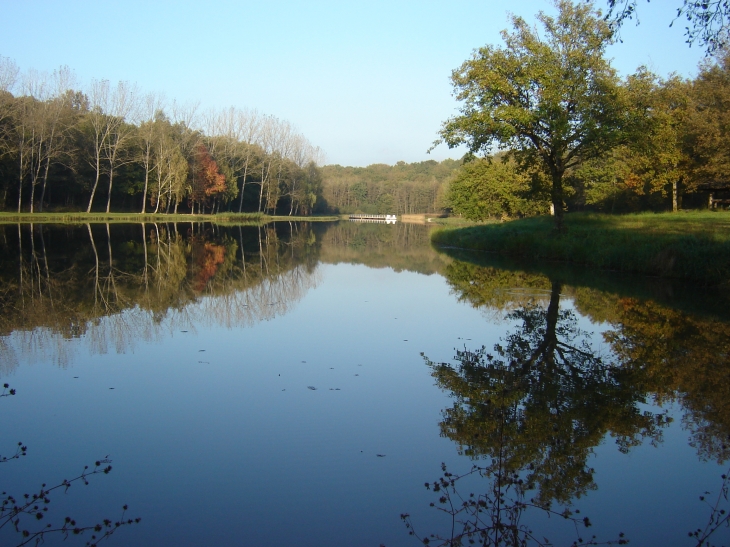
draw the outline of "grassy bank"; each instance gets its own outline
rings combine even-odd
[[[307,217],[271,216],[258,213],[229,213],[207,214],[151,214],[129,213],[87,213],[83,212],[61,213],[10,213],[2,212],[0,216],[0,224],[19,223],[43,223],[66,224],[95,223],[190,222],[211,222],[219,224],[261,224],[276,221],[332,221],[339,219],[335,216],[315,216]]]
[[[457,228],[439,229],[432,234],[432,242],[439,246],[495,252],[532,259],[568,262],[602,269],[640,273],[655,276],[688,280],[709,286],[730,285],[730,214],[722,212],[685,212],[656,214],[651,213],[615,216],[579,213],[570,214],[565,216],[566,231],[563,235],[554,233],[552,217],[537,217],[496,224]]]

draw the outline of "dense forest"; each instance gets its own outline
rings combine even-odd
[[[65,66],[49,74],[31,70],[22,73],[11,59],[0,57],[0,210],[23,212],[58,211],[86,211],[166,213],[230,211],[309,215],[321,205],[320,151],[285,121],[253,111],[233,108],[199,113],[196,105],[182,106],[153,93],[142,93],[136,86],[123,82],[113,85],[107,80],[92,81],[86,90],[79,90],[72,72]]]
[[[632,74],[621,78],[606,57],[606,47],[616,41],[615,29],[589,4],[557,1],[558,15],[553,17],[541,12],[537,17],[540,24],[533,27],[517,16],[512,16],[512,30],[503,32],[504,46],[488,45],[479,49],[451,75],[455,95],[460,102],[459,114],[444,122],[439,141],[451,147],[466,146],[470,159],[449,187],[444,204],[474,221],[490,217],[515,217],[554,211],[557,225],[561,225],[563,211],[587,209],[609,212],[677,209],[708,206],[708,191],[730,191],[730,156],[727,144],[730,136],[730,49],[718,48],[700,64],[696,78],[683,78],[675,73],[663,79],[641,66]],[[718,206],[730,205],[729,196],[720,196]]]
[[[433,160],[413,163],[398,162],[395,166],[376,164],[365,167],[345,167],[338,165],[329,165],[322,168],[323,188],[323,196],[330,207],[339,213],[406,214],[438,212],[444,208],[444,194],[448,180],[460,166],[460,161],[448,159],[439,163]]]

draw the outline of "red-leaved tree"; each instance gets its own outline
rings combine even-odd
[[[209,198],[225,192],[226,188],[225,176],[220,173],[217,163],[213,159],[204,144],[200,143],[194,149],[193,165],[191,170],[192,174],[191,208],[193,213],[195,208],[195,204],[198,203],[199,207],[205,207]]]

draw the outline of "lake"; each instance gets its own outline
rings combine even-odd
[[[229,545],[404,546],[421,544],[409,531],[437,546],[474,524],[476,544],[511,545],[515,535],[560,545],[628,539],[632,545],[697,545],[690,531],[713,531],[712,544],[730,544],[722,491],[730,453],[730,308],[725,294],[654,279],[431,248],[428,226],[340,223],[279,223],[262,226],[219,226],[210,224],[10,225],[1,226],[0,302],[0,377],[7,386],[0,401],[4,419],[0,425],[1,490],[21,504],[23,496],[79,476],[85,465],[113,468],[51,492],[42,520],[22,514],[18,530],[57,529],[70,516],[79,527],[122,518],[142,519],[118,529],[104,545]],[[25,541],[9,521],[6,503],[0,544],[17,545]],[[85,545],[94,532],[87,531],[63,544]],[[62,532],[45,534],[46,546],[64,543]]]

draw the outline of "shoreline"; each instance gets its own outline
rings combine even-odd
[[[143,223],[166,222],[213,222],[217,224],[264,224],[279,221],[297,221],[324,222],[340,220],[337,215],[306,216],[285,216],[267,215],[259,213],[228,213],[206,214],[186,214],[114,213],[87,213],[83,212],[49,213],[13,213],[1,212],[0,217],[0,224],[75,224],[98,223]]]
[[[431,242],[437,247],[496,253],[533,260],[563,262],[602,270],[628,272],[670,279],[679,279],[710,287],[730,287],[730,215],[723,212],[684,212],[674,213],[615,215],[603,215],[588,213],[572,213],[565,216],[566,233],[558,234],[554,231],[552,217],[547,216],[526,218],[502,223],[476,225],[468,227],[446,227],[435,230],[431,235]]]

